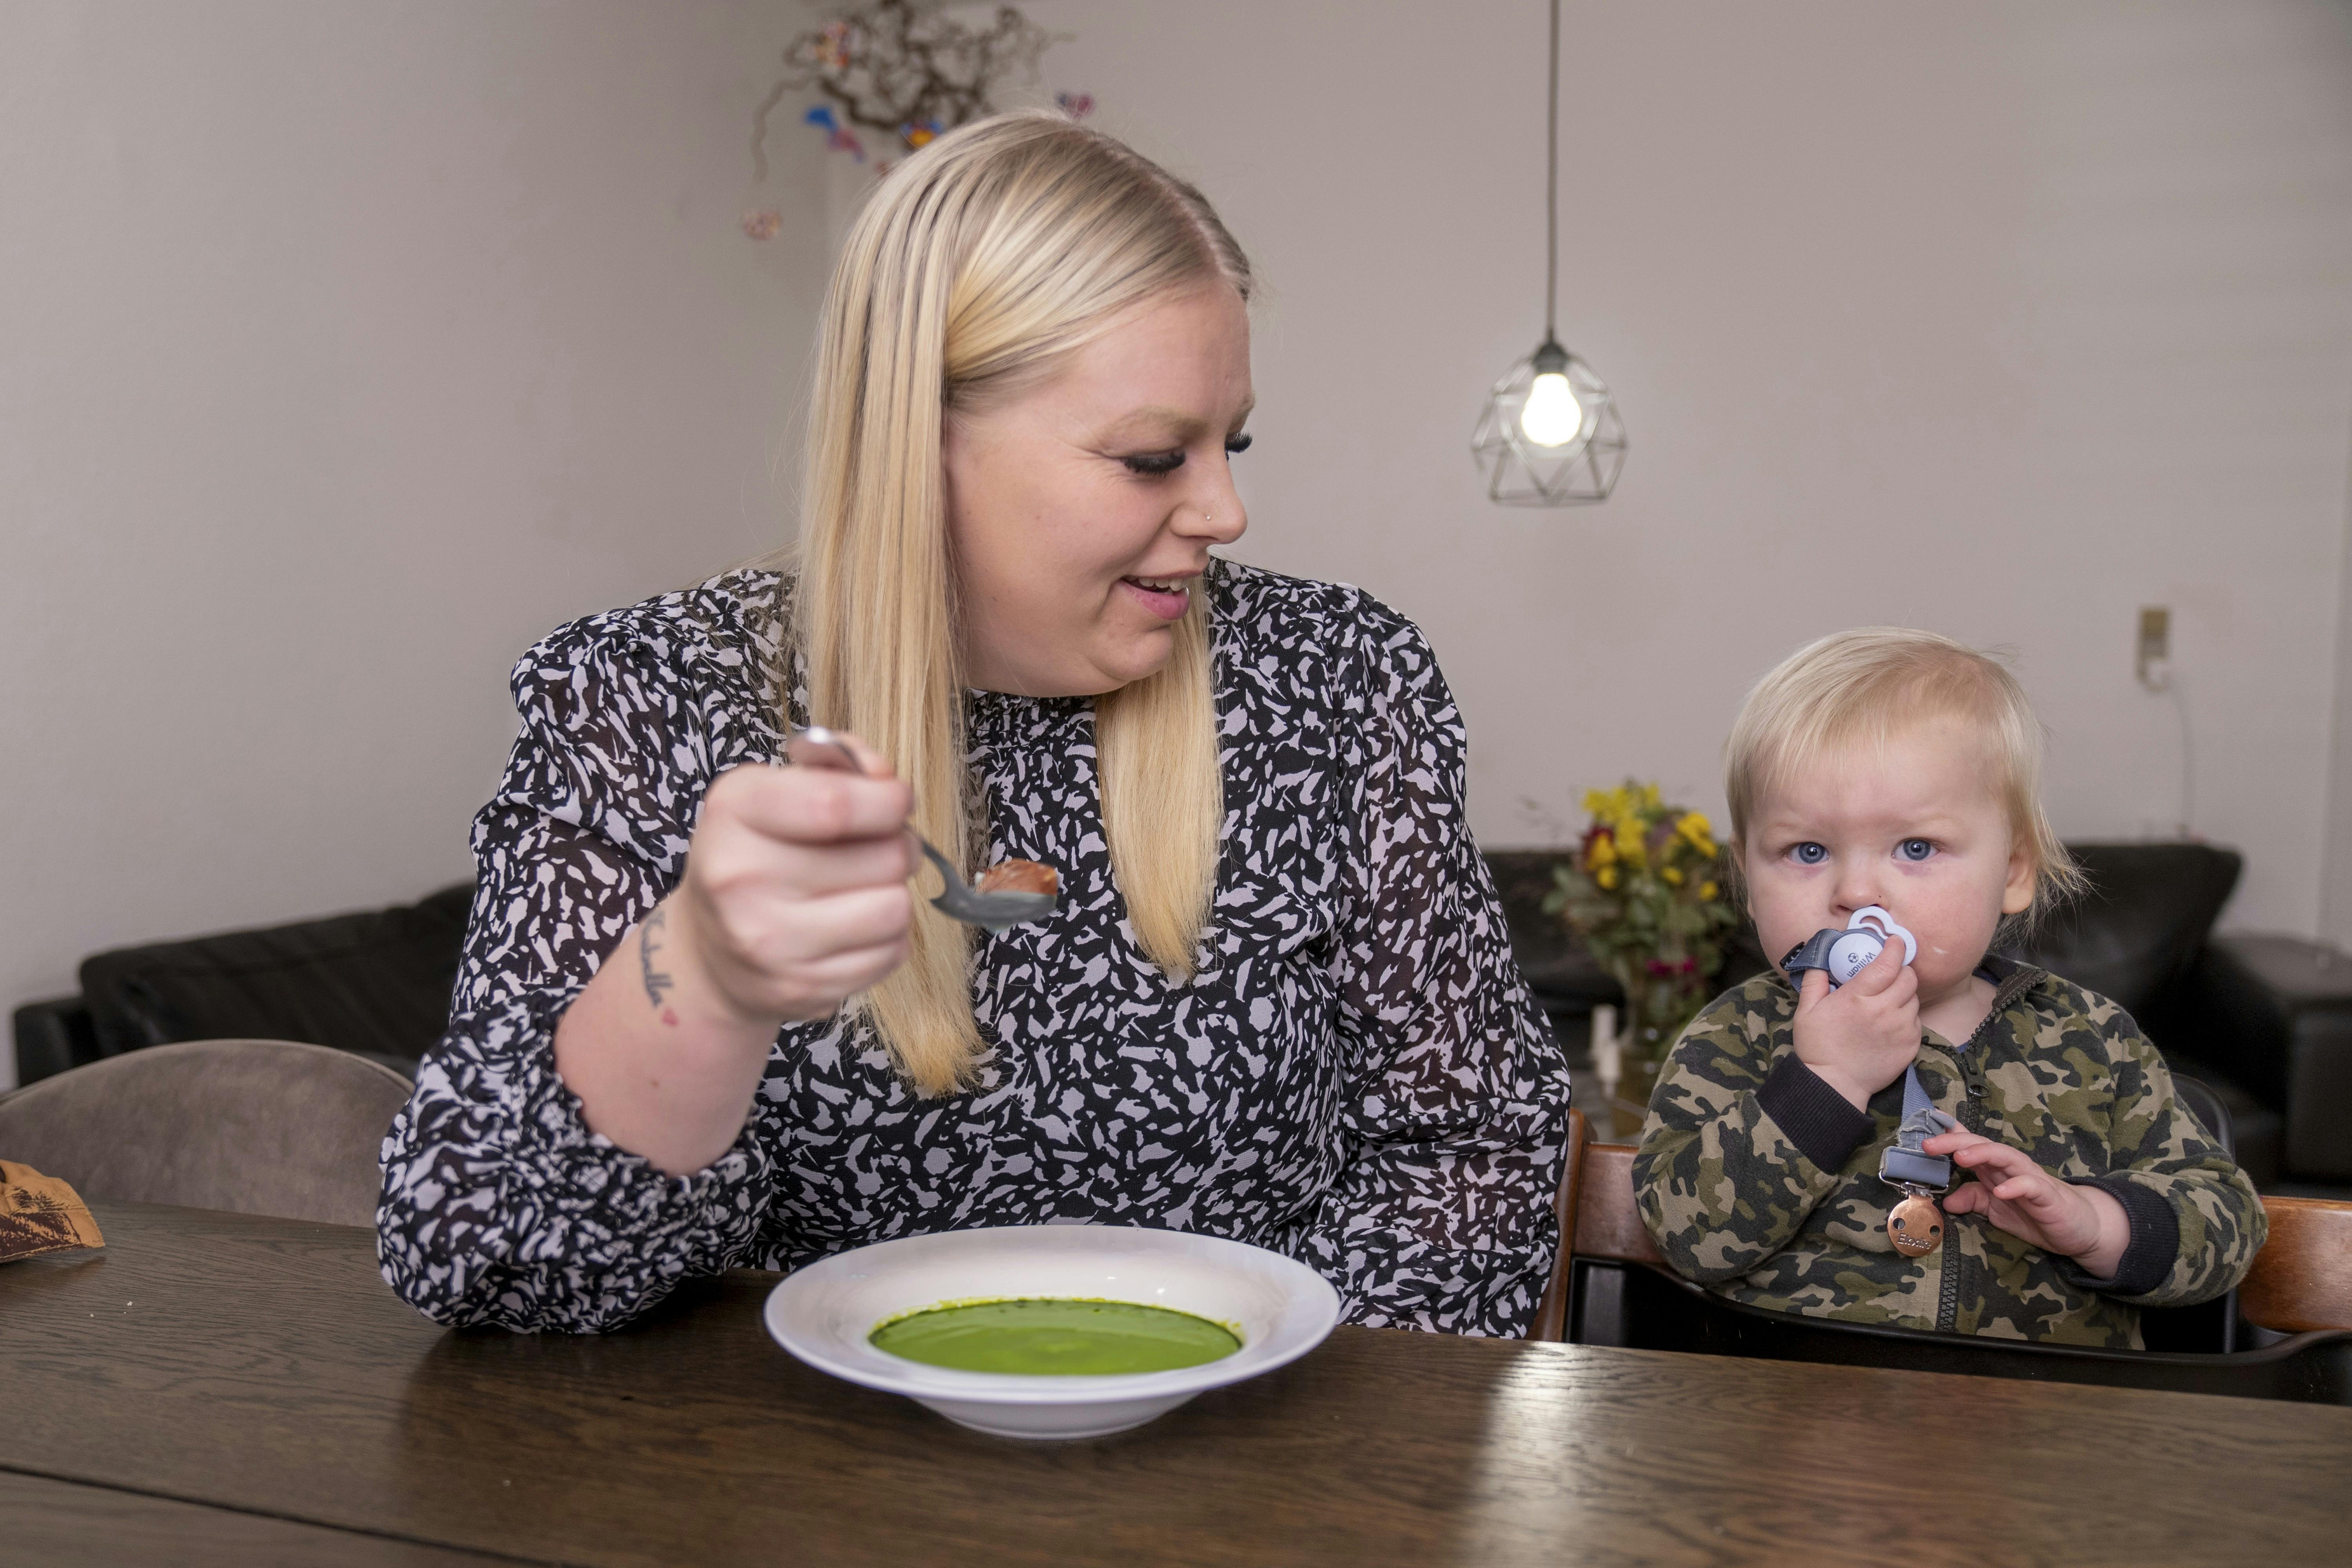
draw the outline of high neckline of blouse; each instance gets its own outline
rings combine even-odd
[[[975,736],[992,735],[1002,736],[1023,731],[1056,731],[1092,713],[1092,697],[1037,697],[967,688],[965,693],[966,725]]]

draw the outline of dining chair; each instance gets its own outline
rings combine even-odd
[[[410,1080],[387,1067],[349,1052],[289,1041],[246,1039],[165,1044],[76,1068],[0,1096],[0,1155],[64,1180],[86,1199],[147,1202],[372,1226],[380,1187],[380,1140],[412,1090]]]
[[[2242,1309],[2249,1321],[2270,1330],[2292,1334],[2319,1331],[2352,1331],[2352,1202],[2266,1195],[2263,1201],[2269,1225],[2269,1237],[2240,1289]]]
[[[1579,1258],[1663,1268],[1663,1259],[1639,1216],[1631,1179],[1634,1145],[1591,1142],[1589,1121],[1580,1109],[1569,1112],[1568,1147],[1562,1179],[1555,1199],[1559,1239],[1554,1265],[1527,1339],[1555,1342],[1569,1340],[1572,1289],[1577,1281],[1575,1266]]]
[[[2352,1405],[2352,1202],[2264,1197],[2271,1234],[2240,1289],[2241,1309],[2251,1323],[2288,1336],[2275,1343],[2232,1352],[2099,1350],[1847,1322],[1770,1312],[1713,1295],[1667,1270],[1640,1219],[1632,1183],[1633,1145],[1592,1142],[1581,1112],[1570,1111],[1568,1163],[1555,1201],[1562,1241],[1528,1339],[1577,1343],[2115,1385]]]

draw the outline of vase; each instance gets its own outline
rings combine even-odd
[[[1647,1105],[1657,1080],[1661,1064],[1626,1053],[1621,1058],[1615,1092],[1607,1108],[1605,1134],[1611,1141],[1623,1142],[1637,1140],[1646,1116]]]
[[[1663,1068],[1682,1031],[1704,1005],[1705,990],[1686,966],[1653,960],[1628,960],[1618,966],[1618,977],[1628,999],[1625,1022],[1618,1041],[1618,1083],[1611,1110],[1612,1135],[1620,1142],[1637,1137]]]

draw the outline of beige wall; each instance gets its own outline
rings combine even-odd
[[[12,1002],[73,989],[73,963],[100,946],[410,898],[471,871],[464,837],[513,735],[505,674],[519,651],[557,622],[689,580],[778,539],[772,460],[801,384],[824,243],[805,223],[763,247],[736,228],[748,193],[748,123],[798,10],[718,1],[209,0],[204,5],[16,0],[0,16],[0,500],[9,570],[0,579],[0,994]],[[820,166],[813,157],[780,165],[784,197],[810,208]]]
[[[1039,89],[1092,89],[1105,124],[1202,181],[1265,268],[1246,558],[1370,587],[1428,626],[1472,722],[1475,826],[1491,845],[1542,840],[1589,784],[1635,771],[1712,808],[1718,742],[1746,682],[1801,639],[1852,623],[1904,620],[2012,647],[2056,737],[2052,806],[2070,834],[2156,831],[2179,815],[2179,737],[2170,707],[2131,683],[2130,635],[2139,604],[2171,603],[2197,759],[2195,826],[2249,852],[2237,923],[2316,930],[2338,658],[2352,401],[2352,33],[2326,0],[2126,5],[1570,0],[1563,331],[1618,389],[1635,446],[1620,495],[1599,510],[1524,514],[1486,506],[1464,447],[1486,385],[1540,330],[1542,7],[1538,1],[1026,0],[1060,31]],[[555,621],[691,578],[768,544],[826,239],[853,173],[788,125],[776,144],[786,236],[764,247],[740,238],[747,119],[804,5],[701,0],[19,2],[0,10],[0,503],[12,569],[0,578],[0,672],[9,724],[0,982],[14,1000],[70,989],[73,961],[103,945],[407,898],[467,871],[463,835],[512,733],[503,679],[514,654]]]
[[[1568,0],[1562,332],[1618,391],[1633,447],[1618,496],[1598,510],[1525,513],[1486,506],[1464,447],[1487,383],[1540,335],[1544,8],[1538,0],[1360,0],[1345,8],[1248,0],[1028,0],[1024,9],[1080,38],[1049,55],[1048,86],[1092,89],[1105,124],[1199,179],[1264,266],[1274,290],[1256,343],[1260,443],[1242,462],[1255,525],[1236,553],[1297,573],[1358,581],[1427,627],[1472,723],[1475,826],[1488,844],[1540,841],[1590,784],[1636,772],[1714,808],[1719,742],[1747,683],[1802,640],[1856,623],[1911,623],[2012,649],[2055,740],[2049,800],[2062,831],[2086,836],[2169,831],[2179,813],[2179,737],[2172,708],[2132,680],[2136,609],[2169,603],[2196,757],[2194,827],[2249,855],[2231,921],[2307,932],[2316,928],[2352,421],[2352,26],[2329,0],[1895,5],[1874,0]]]

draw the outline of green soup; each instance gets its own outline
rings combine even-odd
[[[875,1347],[908,1360],[956,1370],[1026,1374],[1121,1374],[1172,1370],[1202,1364],[1233,1354],[1242,1344],[1237,1336],[1218,1323],[1174,1310],[1121,1302],[1063,1299],[1029,1299],[973,1303],[932,1309],[884,1323],[868,1336]]]

